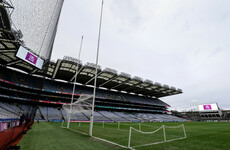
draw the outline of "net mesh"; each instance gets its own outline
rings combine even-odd
[[[92,109],[92,101],[93,95],[80,95],[79,99],[75,102],[71,104],[65,104],[63,105],[63,109],[67,111],[67,113],[72,113],[70,114],[79,113],[90,113]]]
[[[11,3],[14,8],[11,14],[12,27],[16,30],[21,30],[23,36],[21,40],[23,41],[26,47],[27,47],[36,54],[45,59],[50,59],[50,57],[52,50],[54,39],[56,34],[57,26],[61,10],[63,3],[64,0],[5,0]]]

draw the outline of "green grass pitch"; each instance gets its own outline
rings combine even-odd
[[[164,143],[152,145],[144,146],[140,146],[140,145],[163,141],[164,139],[163,133],[163,129],[161,129],[157,132],[153,134],[143,134],[133,131],[132,130],[131,142],[131,146],[138,150],[150,150],[154,149],[161,150],[230,150],[230,122],[187,122],[182,124],[184,124],[186,131],[187,138]],[[93,138],[83,134],[82,133],[88,134],[89,128],[89,123],[70,123],[70,129],[61,128],[61,123],[45,123],[35,124],[33,125],[31,130],[25,135],[18,145],[20,145],[22,150],[54,150],[74,150],[72,149],[81,150],[97,150],[126,149],[121,147]],[[118,131],[118,123],[104,123],[104,128],[102,123],[94,123],[93,136],[101,138],[127,147],[128,145],[129,129],[131,125],[134,128],[139,129],[139,123],[121,123]],[[183,123],[159,123],[141,123],[141,131],[149,132],[153,131],[157,129],[162,125],[169,126],[177,126]],[[166,136],[167,140],[170,140],[182,137],[184,136],[182,128],[166,128]]]

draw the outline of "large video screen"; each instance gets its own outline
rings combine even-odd
[[[210,104],[198,105],[199,111],[214,111],[218,110],[218,107],[216,103],[212,104]]]
[[[44,60],[40,58],[31,52],[24,48],[25,47],[20,46],[20,47],[16,55],[16,56],[25,61],[36,67],[40,69],[42,69],[42,68],[44,61]]]

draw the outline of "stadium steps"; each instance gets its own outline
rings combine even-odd
[[[66,121],[62,113],[61,109],[58,109],[58,113],[59,112],[62,119],[62,120]]]
[[[22,113],[24,111],[20,105],[18,104],[14,105],[17,106]]]
[[[43,116],[42,117],[41,112],[38,106],[37,108],[35,118],[35,120],[42,120],[40,119],[44,120],[44,118],[42,118]]]
[[[90,116],[89,118],[86,114],[82,113],[88,120],[90,120]]]
[[[125,118],[125,117],[120,115],[115,112],[112,112],[112,113],[121,118],[125,120],[126,121],[133,121],[127,118]]]
[[[17,116],[19,116],[19,113],[17,113],[13,111],[8,108],[6,108],[7,106],[3,104],[5,103],[1,103],[0,107],[3,111],[4,110],[9,113],[13,114]]]
[[[126,113],[126,115],[130,117],[131,119],[132,117],[131,121],[142,121],[142,119],[130,113]]]
[[[114,121],[112,119],[106,116],[102,113],[99,111],[97,112],[102,115],[102,116],[106,118],[110,121]]]
[[[45,118],[40,109],[40,107],[38,107],[38,110],[40,115],[43,120],[45,120]]]
[[[42,113],[42,110],[41,112],[40,107],[38,107],[37,111],[39,111],[40,116],[43,120],[47,120],[46,119]]]
[[[141,117],[137,116],[137,114],[132,115],[140,121],[148,121],[148,120]]]

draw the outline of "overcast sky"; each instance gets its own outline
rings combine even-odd
[[[179,88],[183,89],[183,94],[162,98],[162,100],[171,105],[173,109],[182,110],[193,105],[217,102],[222,109],[230,109],[230,100],[229,98],[230,88],[230,1],[228,0],[105,0],[104,5],[99,62],[102,68],[108,67],[116,70],[119,72],[124,72],[147,79]],[[81,60],[85,63],[88,62],[95,62],[100,13],[101,0],[65,0],[62,11],[52,56],[52,60],[62,59],[64,55],[77,58],[79,49],[81,36],[84,35]]]

